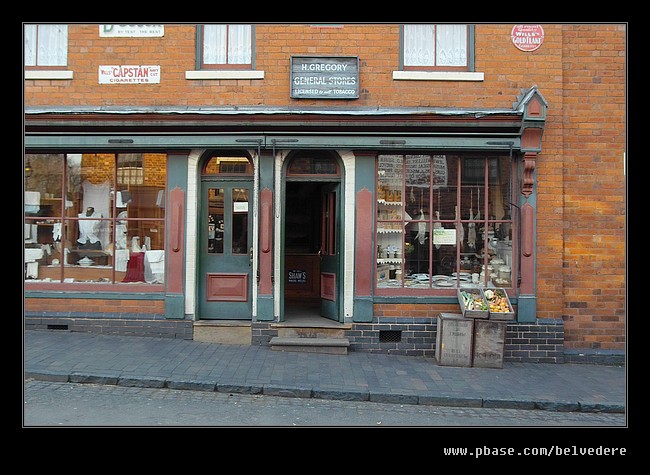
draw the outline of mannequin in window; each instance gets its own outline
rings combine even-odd
[[[100,213],[96,213],[94,207],[88,207],[85,213],[79,213],[79,218],[97,218],[92,220],[84,219],[79,220],[79,233],[80,235],[77,241],[79,244],[79,249],[96,250],[102,250],[102,245],[98,237],[101,221],[98,219],[102,217]],[[91,257],[88,255],[83,255],[80,252],[80,257]]]

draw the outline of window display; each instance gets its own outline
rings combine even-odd
[[[385,154],[378,156],[377,168],[376,209],[376,289],[445,289],[463,287],[512,287],[512,268],[512,219],[510,199],[511,175],[509,157],[483,156],[466,156],[446,154],[424,155]]]
[[[81,283],[164,283],[164,225],[165,221],[164,194],[166,183],[166,154],[131,154],[86,153],[82,154],[26,154],[24,231],[25,279],[30,282]]]

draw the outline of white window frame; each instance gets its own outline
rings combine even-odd
[[[407,24],[402,26],[400,40],[400,69],[393,72],[393,80],[424,80],[447,81],[484,81],[484,73],[473,71],[474,60],[473,37],[473,27],[469,25],[424,24],[418,25]],[[457,58],[452,60],[446,59],[442,53],[450,49],[456,52],[451,55]],[[446,49],[436,48],[437,43],[445,42],[450,47]]]
[[[24,26],[24,59],[26,67],[39,67],[43,68],[60,67],[67,67],[68,41],[68,29],[67,25],[55,24],[32,24]]]
[[[201,64],[202,68],[225,68],[248,69],[252,68],[252,25],[234,24],[235,25],[226,24],[210,24],[202,26]]]
[[[199,25],[197,29],[197,69],[193,71],[186,71],[186,79],[190,80],[229,79],[264,79],[264,71],[254,71],[254,58],[255,30],[254,25],[229,24],[214,25]]]
[[[24,79],[28,80],[68,80],[73,78],[73,71],[66,70],[68,58],[68,25],[52,24],[26,24],[23,31],[24,47],[23,51],[24,59]]]

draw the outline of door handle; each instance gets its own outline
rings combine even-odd
[[[322,251],[323,250],[319,249],[317,254],[318,254],[319,259],[322,263]]]
[[[253,258],[253,247],[251,247],[249,251],[249,267],[252,266]]]

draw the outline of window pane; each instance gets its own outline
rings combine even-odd
[[[403,167],[404,159],[402,155],[380,155],[378,161],[377,200],[377,287],[401,287],[401,276],[399,282],[397,277],[403,275],[402,263],[404,223],[402,193],[404,176]]]
[[[436,66],[467,66],[467,25],[437,25],[436,32]]]
[[[404,25],[404,64],[407,66],[434,66],[434,45],[435,25]]]
[[[227,25],[205,25],[203,28],[203,62],[206,64],[226,64]]]
[[[228,40],[228,64],[251,64],[251,25],[229,25]]]
[[[224,251],[224,197],[225,193],[223,188],[209,188],[208,193],[209,208],[208,211],[208,253],[222,254]]]
[[[232,212],[232,254],[248,254],[248,226],[249,204],[249,190],[242,188],[232,188],[232,202],[233,207]]]
[[[246,157],[217,156],[211,158],[206,165],[203,173],[206,175],[252,175],[253,171],[252,165]]]
[[[26,213],[42,216],[60,216],[62,203],[62,189],[63,155],[57,154],[25,154],[25,190],[29,192],[26,196],[26,205],[25,209]]]
[[[117,181],[118,185],[142,185],[144,181],[143,154],[136,153],[132,154],[118,154],[117,171]]]
[[[38,25],[37,39],[38,43],[37,62],[38,66],[67,66],[67,25]]]
[[[36,55],[37,51],[36,36],[36,25],[25,25],[24,30],[24,56],[25,66],[36,66]]]
[[[297,157],[292,160],[287,170],[287,175],[337,175],[339,174],[336,160],[330,157],[323,157],[325,158],[308,156],[309,157]]]
[[[491,282],[497,286],[512,286],[512,222],[510,190],[511,183],[510,178],[510,163],[508,157],[492,157],[488,159],[489,207],[489,217],[492,222],[488,226],[492,233],[488,246],[488,251],[492,257],[490,262],[492,266],[491,273]]]

